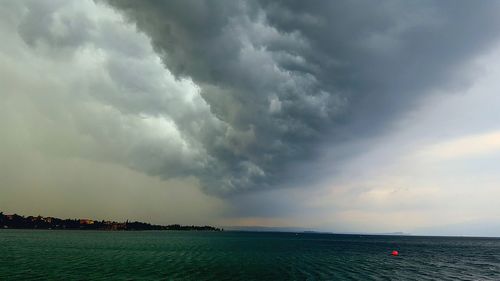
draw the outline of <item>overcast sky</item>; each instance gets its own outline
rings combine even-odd
[[[147,221],[155,223],[210,224],[216,225],[297,227],[338,232],[387,232],[400,231],[417,234],[500,235],[500,103],[500,1],[244,1],[240,0],[188,1],[77,0],[17,1],[0,0],[0,211],[68,217]]]

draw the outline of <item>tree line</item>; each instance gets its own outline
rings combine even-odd
[[[205,225],[206,226],[186,225],[175,224],[167,225],[156,225],[148,223],[135,221],[130,223],[129,221],[123,222],[109,221],[101,220],[101,221],[89,219],[62,219],[53,217],[33,216],[27,216],[27,217],[16,214],[10,215],[6,215],[0,212],[0,228],[31,229],[67,229],[90,230],[137,230],[167,230],[190,231],[222,231],[224,229]]]

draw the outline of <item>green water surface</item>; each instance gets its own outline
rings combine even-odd
[[[122,232],[88,231],[11,230],[0,230],[0,280],[500,280],[500,240],[491,238],[462,238],[383,236],[279,233],[227,232],[176,232],[172,231]],[[401,256],[393,257],[389,254],[394,249],[399,250]]]

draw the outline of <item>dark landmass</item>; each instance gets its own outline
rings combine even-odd
[[[278,227],[256,226],[224,226],[225,231],[226,230],[232,231],[251,232],[285,232],[296,233],[305,232],[310,230],[309,228],[293,227]]]
[[[282,232],[286,233],[321,234],[346,235],[362,235],[385,236],[409,236],[413,234],[402,232],[386,232],[382,233],[370,232],[334,232],[330,231],[318,230],[308,228],[298,227],[277,227],[255,226],[225,226],[224,229],[230,231],[253,232]]]
[[[325,234],[344,235],[360,235],[379,236],[410,236],[413,234],[402,232],[389,232],[385,233],[367,232],[334,232],[316,231],[305,231],[302,233],[311,234]]]
[[[62,219],[53,217],[31,216],[25,217],[17,214],[9,215],[5,215],[0,211],[0,228],[29,229],[51,229],[86,230],[96,230],[119,231],[161,230],[195,231],[223,231],[223,229],[210,226],[197,226],[193,225],[189,226],[176,224],[170,225],[155,225],[138,221],[130,222],[101,221],[89,219]]]

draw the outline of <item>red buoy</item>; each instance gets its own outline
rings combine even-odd
[[[400,253],[396,250],[393,250],[391,254],[393,256],[398,256],[399,254]]]

